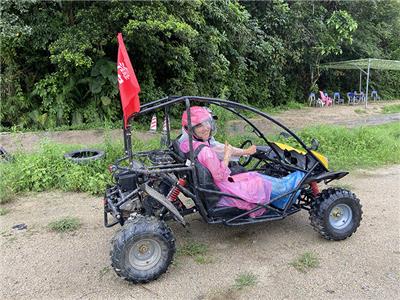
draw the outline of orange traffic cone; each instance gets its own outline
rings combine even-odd
[[[150,130],[148,131],[155,133],[157,129],[157,119],[155,113],[152,117],[150,128]]]

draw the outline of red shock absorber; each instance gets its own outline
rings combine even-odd
[[[311,182],[310,185],[313,195],[314,197],[315,195],[315,197],[319,195],[320,191],[319,193],[319,188],[317,182],[313,181],[315,182]]]
[[[185,178],[179,178],[177,182],[172,188],[168,194],[167,197],[168,200],[172,202],[176,201],[177,198],[180,193],[180,188],[179,190],[178,185],[183,186],[187,185],[186,184],[186,182]]]

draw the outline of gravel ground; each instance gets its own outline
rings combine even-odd
[[[1,284],[1,299],[213,299],[399,299],[400,289],[399,201],[400,187],[400,165],[379,169],[354,172],[337,183],[351,189],[361,200],[364,213],[361,225],[353,236],[339,243],[323,240],[309,225],[308,213],[304,211],[280,221],[248,226],[231,228],[220,225],[206,225],[197,214],[189,217],[190,226],[187,230],[175,223],[170,223],[177,239],[178,248],[188,241],[195,241],[208,245],[208,251],[205,255],[208,264],[199,264],[191,257],[179,256],[169,270],[156,281],[143,285],[134,285],[120,279],[110,267],[109,252],[111,238],[118,228],[105,229],[102,223],[102,199],[79,193],[64,193],[56,191],[46,193],[28,194],[3,207],[10,211],[0,218]],[[66,216],[78,217],[83,225],[77,232],[61,234],[49,231],[46,224]],[[307,251],[315,252],[319,261],[319,266],[304,273],[298,271],[289,263]],[[239,290],[234,287],[235,279],[244,272],[255,274],[258,283]],[[12,225],[26,223],[28,228],[24,230],[15,230]]]

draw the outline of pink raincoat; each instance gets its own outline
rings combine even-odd
[[[230,169],[224,165],[222,161],[219,160],[215,151],[210,148],[208,142],[193,141],[193,145],[194,151],[199,145],[204,144],[207,146],[202,149],[198,155],[198,161],[210,171],[213,177],[214,182],[222,192],[232,194],[240,197],[246,201],[223,196],[218,203],[217,206],[225,206],[236,207],[245,210],[250,210],[256,207],[256,204],[265,204],[269,203],[272,189],[272,183],[264,178],[256,172],[250,172],[242,173],[230,176]],[[189,141],[187,139],[181,142],[180,147],[181,151],[185,153],[189,152]],[[250,214],[251,217],[255,217],[261,215],[265,212],[264,208],[256,211]],[[231,177],[231,181],[227,180]]]

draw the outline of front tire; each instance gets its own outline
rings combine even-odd
[[[310,218],[311,224],[315,230],[319,232],[326,240],[343,240],[349,237],[356,231],[360,224],[362,217],[362,207],[359,200],[356,195],[347,190],[338,188],[331,188],[322,191],[320,195],[312,205],[310,212]]]
[[[172,261],[175,250],[175,240],[172,232],[165,222],[158,220],[153,217],[138,216],[131,220],[128,220],[119,232],[115,236],[112,242],[112,248],[110,253],[112,265],[117,275],[135,283],[145,283],[156,279],[167,270]]]

